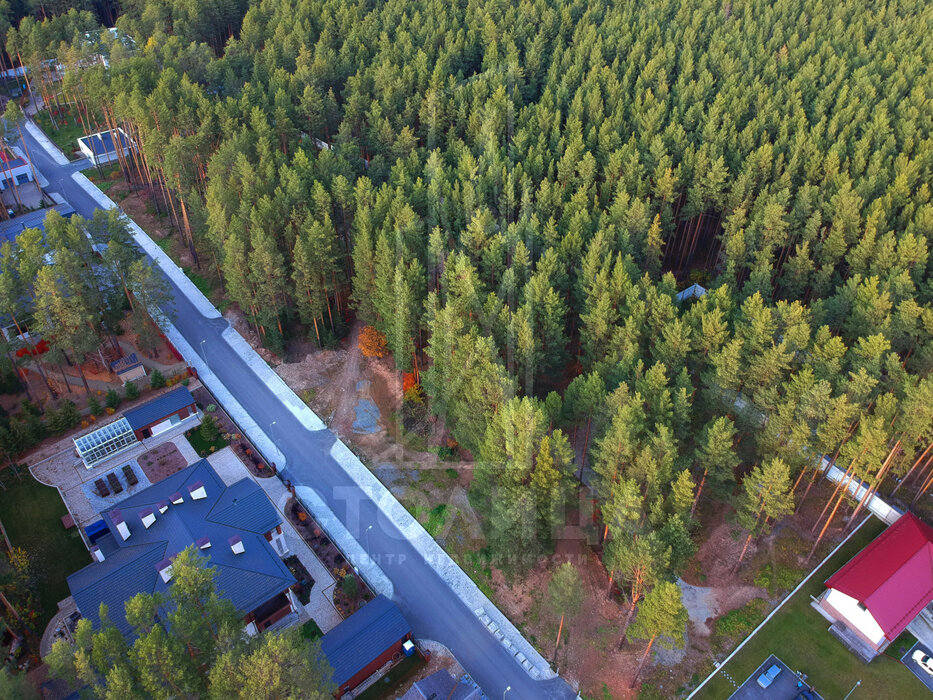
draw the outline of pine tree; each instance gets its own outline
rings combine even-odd
[[[794,506],[789,467],[781,460],[776,458],[752,469],[743,481],[743,493],[737,509],[738,522],[748,533],[736,566],[743,560],[751,541],[768,530],[770,521],[777,521],[793,512]]]
[[[662,581],[647,593],[636,620],[631,628],[630,635],[633,639],[648,640],[648,644],[633,677],[630,687],[635,688],[642,669],[656,640],[660,640],[662,646],[679,648],[683,646],[683,641],[688,615],[683,603],[680,588],[674,583]]]

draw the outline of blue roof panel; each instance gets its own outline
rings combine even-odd
[[[127,148],[127,141],[124,135],[120,132],[105,131],[99,133],[82,137],[78,140],[87,147],[97,156],[101,156],[115,153],[114,139],[113,135],[115,132],[122,148]]]
[[[110,618],[125,635],[131,634],[124,612],[124,602],[137,593],[158,591],[168,594],[171,584],[162,581],[154,565],[205,538],[210,541],[210,547],[199,551],[217,571],[217,588],[245,615],[295,583],[294,577],[263,535],[281,522],[276,512],[259,485],[247,478],[227,488],[206,459],[200,461],[123,500],[115,509],[102,515],[112,534],[101,539],[106,558],[104,562],[94,563],[68,577],[69,586],[81,613],[99,627],[98,609],[101,602],[108,604]],[[117,532],[114,516],[117,509],[131,534],[125,542]],[[169,501],[176,491],[182,495],[183,503],[169,505],[165,514],[158,511],[159,502]],[[239,536],[244,545],[244,553],[235,554],[229,544],[229,538]],[[204,486],[206,498],[193,499],[188,488],[198,483]],[[140,515],[150,508],[156,521],[146,528]]]
[[[183,408],[194,405],[195,401],[187,387],[181,386],[137,408],[125,412],[124,416],[129,422],[133,429],[137,430],[162,420]]]
[[[76,212],[69,204],[58,204],[51,207],[26,213],[9,220],[0,221],[0,243],[7,240],[13,242],[19,234],[28,228],[38,229],[44,231],[44,224],[46,216],[50,210],[55,210],[64,218],[69,218]]]
[[[339,686],[343,685],[393,645],[410,634],[411,629],[398,607],[391,600],[380,594],[372,601],[339,624],[322,638],[322,649],[334,670],[334,681]]]

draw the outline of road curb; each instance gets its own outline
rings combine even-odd
[[[164,273],[182,292],[204,317],[209,319],[222,317],[220,312],[191,281],[184,272],[151,238],[142,228],[126,214],[120,210],[127,222],[137,244],[161,268]],[[104,209],[118,209],[120,208],[82,173],[73,173],[72,178],[76,183]]]
[[[63,153],[44,133],[39,127],[32,122],[28,117],[25,121],[25,128],[36,140],[53,160],[59,165],[67,165],[71,162]]]
[[[199,380],[207,387],[237,424],[262,453],[281,464],[285,462],[284,456],[221,381],[207,366],[189,343],[168,319],[160,319],[160,326],[168,339],[186,357],[197,372]],[[315,519],[350,560],[358,563],[358,569],[372,589],[391,598],[394,594],[394,587],[386,575],[365,553],[361,546],[315,491],[308,487],[296,487],[296,491],[305,502]]]

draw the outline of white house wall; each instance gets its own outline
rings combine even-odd
[[[824,599],[826,603],[830,605],[843,615],[847,625],[856,629],[877,646],[883,642],[885,638],[884,633],[869,611],[861,609],[858,605],[859,601],[836,589],[830,589]]]

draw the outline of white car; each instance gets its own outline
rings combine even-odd
[[[920,649],[914,651],[911,658],[927,673],[933,676],[933,658],[927,655]]]

